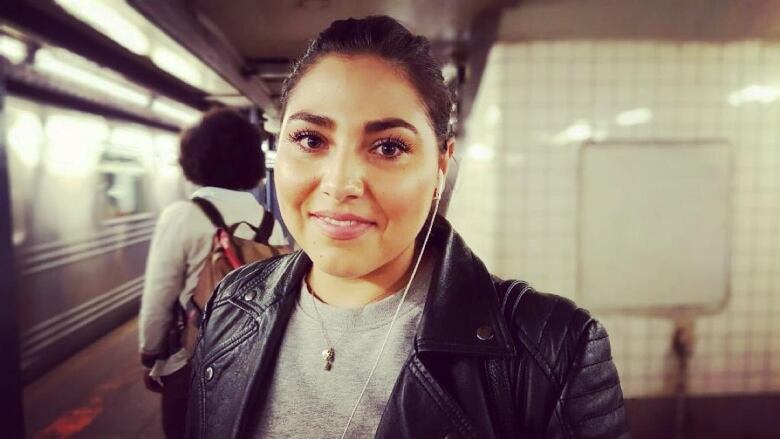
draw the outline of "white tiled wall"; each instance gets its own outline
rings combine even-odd
[[[694,394],[780,391],[780,44],[752,41],[723,44],[652,42],[563,41],[502,44],[493,49],[462,144],[463,160],[448,218],[496,275],[529,280],[537,289],[575,298],[577,153],[583,141],[619,139],[726,139],[734,145],[733,213],[731,268],[731,299],[723,313],[698,319],[695,326],[696,343],[690,371],[690,389]],[[627,397],[635,397],[673,393],[675,365],[671,352],[672,322],[659,318],[600,315],[612,338],[613,353]],[[619,113],[646,108],[653,114],[648,122],[621,127],[615,119]]]

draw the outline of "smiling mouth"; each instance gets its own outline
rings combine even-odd
[[[348,214],[342,214],[314,212],[309,216],[317,225],[321,232],[330,238],[336,240],[350,240],[355,239],[361,236],[376,224],[359,216]]]

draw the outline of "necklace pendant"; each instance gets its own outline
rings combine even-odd
[[[329,371],[331,370],[333,363],[335,359],[335,352],[333,348],[328,348],[322,351],[322,356],[325,361],[324,370]]]

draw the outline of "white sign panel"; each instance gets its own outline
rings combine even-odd
[[[580,165],[579,229],[578,263],[579,267],[578,290],[583,304],[595,310],[615,310],[644,313],[674,313],[682,309],[711,311],[723,305],[727,297],[729,273],[730,180],[730,146],[726,141],[692,143],[664,142],[589,144],[582,147]]]

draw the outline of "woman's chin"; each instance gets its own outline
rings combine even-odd
[[[315,269],[331,276],[349,279],[361,277],[373,271],[365,259],[361,259],[355,256],[346,258],[342,257],[334,257],[330,255],[321,255],[318,257],[313,257],[312,259]]]
[[[317,270],[332,276],[347,278],[352,278],[367,274],[363,269],[367,268],[367,263],[373,253],[372,248],[376,248],[375,244],[366,242],[365,237],[349,240],[334,240],[322,234],[317,230],[310,230],[304,233],[300,242],[303,250],[309,257]]]

